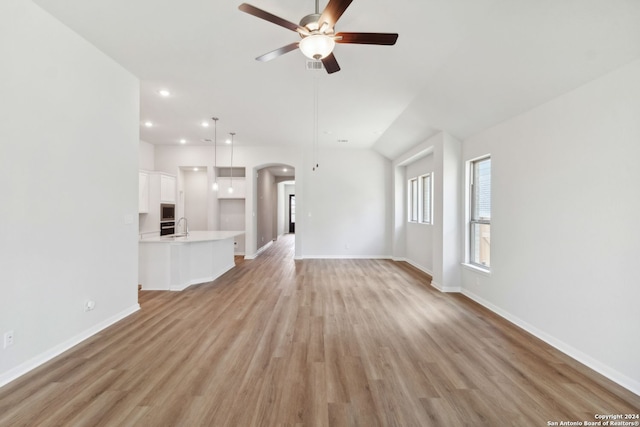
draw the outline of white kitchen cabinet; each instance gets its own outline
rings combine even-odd
[[[218,194],[218,199],[245,199],[246,193],[246,181],[245,177],[240,177],[231,179],[228,177],[220,177],[217,179],[219,187]],[[228,189],[232,184],[233,192],[229,193]]]
[[[139,213],[149,213],[149,174],[145,172],[139,171]]]
[[[162,174],[160,176],[160,203],[176,203],[176,177],[168,175]]]
[[[153,171],[140,171],[140,175],[147,174],[147,200],[146,213],[139,216],[139,229],[140,233],[160,232],[160,205],[163,203],[170,203],[175,204],[176,196],[176,177],[163,172]],[[143,192],[142,185],[142,178],[140,178],[140,191]],[[141,214],[144,211],[140,210]]]

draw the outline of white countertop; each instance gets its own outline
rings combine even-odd
[[[223,240],[236,237],[245,233],[245,231],[190,231],[188,236],[179,235],[175,236],[152,236],[140,238],[138,243],[187,243],[211,241]]]

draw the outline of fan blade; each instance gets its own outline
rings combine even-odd
[[[353,0],[330,0],[329,2],[323,11],[318,22],[319,27],[326,23],[328,24],[330,28],[334,28],[336,23]]]
[[[300,30],[306,31],[296,24],[279,17],[249,4],[243,3],[237,8],[244,12],[254,16],[265,20],[288,29],[298,32]]]
[[[262,55],[256,58],[257,61],[264,62],[269,61],[298,48],[299,42],[295,42],[275,50]]]
[[[395,45],[399,34],[394,33],[362,33],[344,32],[336,33],[336,43],[357,44],[387,45]]]
[[[328,74],[331,74],[340,71],[340,67],[333,53],[331,53],[326,57],[321,60]]]

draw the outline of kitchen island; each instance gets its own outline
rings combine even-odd
[[[191,285],[215,280],[234,266],[234,237],[244,234],[244,231],[191,231],[188,235],[160,236],[144,237],[139,240],[139,282],[144,290],[163,290],[180,291]]]

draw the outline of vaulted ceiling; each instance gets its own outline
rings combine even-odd
[[[354,0],[337,24],[336,31],[399,32],[396,46],[339,45],[333,50],[342,70],[336,74],[306,70],[306,58],[297,50],[263,64],[253,58],[300,39],[296,33],[237,10],[241,1],[197,0],[164,1],[154,0],[33,0],[141,80],[141,139],[153,144],[207,144],[202,140],[213,136],[212,127],[205,129],[200,123],[219,116],[218,133],[220,140],[229,132],[236,132],[235,142],[239,145],[310,145],[314,135],[314,84],[318,87],[318,145],[371,148],[392,159],[442,129],[462,139],[541,104],[640,57],[640,0]],[[314,0],[247,0],[251,4],[295,23],[315,9]],[[157,92],[167,88],[172,94],[164,99]],[[148,128],[142,124],[149,119],[155,126]],[[321,11],[327,0],[320,0]]]

